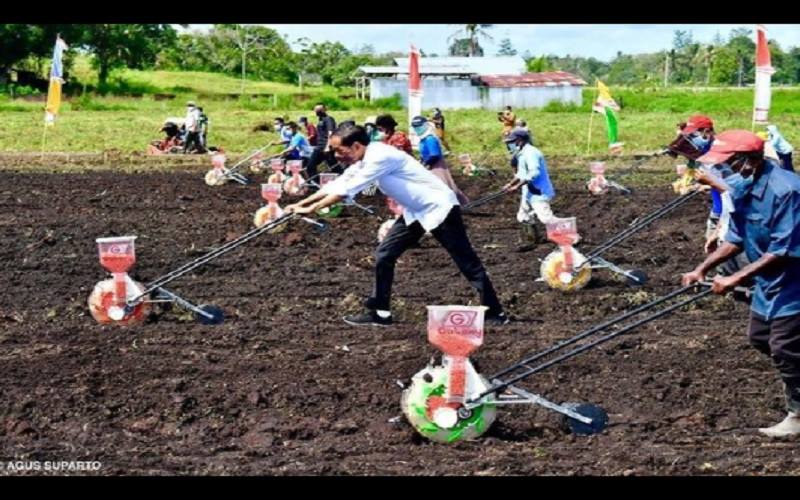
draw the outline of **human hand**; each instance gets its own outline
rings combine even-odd
[[[736,275],[726,276],[719,276],[719,275],[714,278],[712,285],[712,290],[714,293],[722,295],[734,289],[739,283],[739,278],[736,277]]]
[[[694,283],[702,281],[705,277],[703,273],[698,270],[694,270],[684,274],[682,276],[681,282],[683,286],[688,286]]]

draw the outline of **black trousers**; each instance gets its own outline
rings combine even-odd
[[[788,410],[800,413],[800,314],[778,318],[769,321],[751,312],[748,334],[751,344],[758,350],[764,354],[771,357],[785,385],[785,392]]]
[[[312,153],[305,168],[309,178],[318,174],[318,165],[325,161],[330,168],[337,163],[332,153],[323,151],[323,148],[319,147],[315,147],[312,151]],[[340,167],[335,169],[331,168],[332,172],[342,174],[342,170]]]
[[[202,148],[200,140],[200,136],[199,132],[188,132],[186,138],[183,152],[188,153],[192,151],[192,147],[198,149]]]
[[[447,251],[461,272],[480,295],[481,304],[488,307],[487,315],[491,316],[499,314],[503,311],[485,268],[473,248],[466,233],[459,206],[454,206],[444,221],[430,232]],[[376,281],[373,295],[367,299],[366,304],[369,309],[390,310],[391,292],[396,261],[407,249],[415,245],[426,232],[418,221],[408,226],[400,216],[376,251]]]

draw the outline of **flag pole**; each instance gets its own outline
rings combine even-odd
[[[590,105],[590,122],[588,132],[586,154],[589,154],[591,139],[593,123],[594,111],[593,107],[595,102],[597,101],[597,97],[599,93],[599,87],[596,87],[595,95]]]
[[[44,160],[44,156],[46,140],[47,124],[44,124],[43,127],[42,142],[41,151],[41,155],[40,159]]]

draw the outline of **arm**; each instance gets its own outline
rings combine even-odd
[[[698,266],[692,272],[682,275],[682,282],[683,286],[687,286],[693,283],[704,280],[708,271],[721,263],[726,261],[730,258],[741,253],[742,247],[730,242],[726,241],[710,255]]]
[[[313,194],[294,204],[286,206],[284,210],[287,213],[308,214],[315,212],[321,209],[335,204],[343,200],[345,197],[335,194],[330,194],[321,190]]]
[[[350,176],[343,176],[328,184],[316,194],[308,197],[293,205],[286,206],[285,210],[289,213],[307,214],[340,202],[347,198],[353,198],[371,184],[386,173],[386,167],[382,161],[366,163]]]

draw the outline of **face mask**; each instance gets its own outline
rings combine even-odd
[[[690,138],[693,145],[694,145],[701,151],[705,149],[710,143],[710,139],[706,139],[701,136],[697,135]]]
[[[742,177],[738,172],[726,178],[725,181],[729,188],[729,192],[732,199],[735,200],[745,195],[753,185],[754,180],[752,175],[746,178]]]
[[[427,126],[425,125],[418,127],[413,127],[414,132],[419,136],[422,136],[427,130]]]
[[[516,154],[520,149],[518,145],[514,143],[510,143],[507,145],[510,152]]]
[[[378,142],[383,141],[384,137],[385,139],[385,134],[382,132],[377,130],[375,131],[374,131],[371,137],[371,140],[374,141]]]

